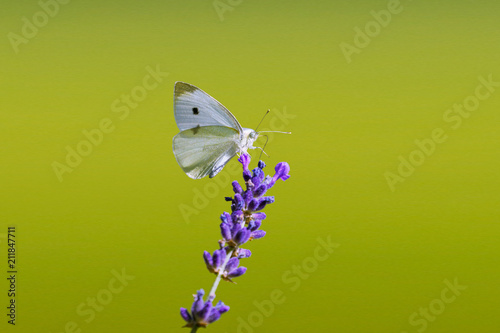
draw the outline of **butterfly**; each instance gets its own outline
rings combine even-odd
[[[251,128],[242,128],[232,113],[216,100],[202,90],[193,85],[177,81],[174,88],[174,112],[175,120],[180,131],[173,139],[173,151],[178,164],[189,177],[195,179],[200,179],[208,175],[210,178],[215,177],[236,154],[246,153],[248,149],[254,149],[253,144],[260,134]]]

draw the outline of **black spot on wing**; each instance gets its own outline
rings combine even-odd
[[[196,135],[198,132],[200,128],[200,125],[197,125],[197,126],[191,129],[191,130],[193,133],[193,135]]]
[[[193,114],[195,115],[199,114],[199,111],[197,107],[193,107],[195,108],[192,108]]]

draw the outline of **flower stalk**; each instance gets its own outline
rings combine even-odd
[[[231,201],[231,213],[224,212],[220,218],[221,222],[220,229],[222,238],[218,243],[220,247],[211,254],[206,251],[202,254],[208,271],[217,275],[206,301],[203,300],[204,290],[200,289],[194,296],[194,301],[191,308],[191,312],[184,308],[179,309],[182,317],[186,323],[185,327],[191,328],[191,332],[195,333],[199,327],[205,327],[218,320],[223,313],[229,311],[229,307],[220,300],[215,306],[211,305],[216,296],[216,291],[221,280],[234,283],[233,279],[246,274],[247,267],[240,266],[240,259],[251,257],[251,251],[240,247],[248,242],[265,236],[266,232],[260,229],[262,222],[267,216],[261,211],[268,205],[275,201],[274,196],[265,196],[266,192],[280,179],[284,181],[289,178],[290,166],[285,162],[278,163],[275,168],[275,173],[273,177],[265,175],[263,170],[266,166],[263,161],[258,161],[258,166],[251,171],[249,170],[250,158],[249,154],[242,154],[238,160],[243,165],[243,177],[246,190],[236,181],[232,182],[234,197],[226,197],[226,201]]]

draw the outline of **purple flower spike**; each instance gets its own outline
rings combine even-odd
[[[284,161],[275,166],[276,173],[273,177],[266,175],[263,170],[266,166],[263,161],[259,161],[257,167],[249,172],[250,158],[249,154],[243,154],[237,159],[243,165],[243,176],[245,183],[245,191],[238,181],[231,182],[235,196],[224,198],[231,203],[231,213],[225,212],[220,216],[220,230],[222,238],[219,242],[219,248],[212,253],[204,251],[203,258],[207,268],[210,272],[218,276],[212,288],[211,295],[204,301],[204,290],[199,290],[195,296],[190,312],[187,308],[180,308],[180,315],[186,323],[185,327],[192,327],[192,332],[196,332],[199,327],[205,327],[221,318],[222,314],[228,311],[229,307],[220,301],[215,306],[211,305],[215,298],[215,293],[220,279],[231,282],[233,278],[240,277],[246,273],[247,268],[240,266],[240,259],[250,258],[252,251],[239,247],[249,241],[264,237],[267,233],[261,229],[262,221],[267,218],[265,213],[261,212],[267,205],[275,201],[274,196],[265,196],[269,189],[274,186],[278,178],[284,181],[289,178],[290,166]]]
[[[204,293],[203,289],[200,289],[195,296],[195,300],[192,307],[191,315],[188,310],[184,308],[181,308],[180,311],[182,317],[186,322],[185,327],[206,327],[210,324],[219,319],[221,315],[229,310],[229,307],[224,304],[223,302],[219,301],[215,307],[212,305],[213,297],[209,297],[206,302],[203,301],[203,297]]]

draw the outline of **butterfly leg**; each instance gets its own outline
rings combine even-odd
[[[261,158],[263,152],[268,158],[270,156],[265,152],[263,148],[259,147],[251,147],[255,149],[256,148],[260,149],[261,151],[261,153],[259,157],[259,161]]]

